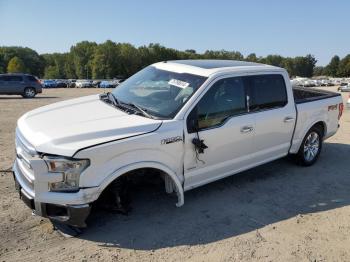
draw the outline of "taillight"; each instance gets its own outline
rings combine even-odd
[[[339,104],[339,108],[338,121],[341,117],[344,109],[344,104],[342,103]]]

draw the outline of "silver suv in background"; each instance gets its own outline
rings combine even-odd
[[[25,98],[33,98],[38,93],[42,93],[42,86],[40,82],[35,76],[28,74],[16,73],[12,73],[14,74],[0,74],[0,94],[11,95],[21,95]]]

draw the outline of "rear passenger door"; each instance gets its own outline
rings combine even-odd
[[[0,74],[0,94],[4,94],[6,93],[7,85],[6,76],[1,76]]]
[[[12,75],[14,76],[10,76],[9,87],[9,93],[14,94],[19,94],[23,93],[25,85],[24,78],[22,76],[16,75]]]
[[[296,118],[296,114],[295,105],[291,88],[287,89],[285,79],[282,74],[261,74],[263,75],[247,76],[247,80],[249,101],[249,110],[255,120],[255,137],[254,146],[255,152],[253,156],[256,164],[269,161],[287,155],[292,137]]]

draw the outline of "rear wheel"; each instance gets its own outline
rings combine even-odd
[[[31,98],[35,97],[36,93],[35,89],[30,87],[29,88],[25,88],[24,92],[22,96],[25,98]]]
[[[299,150],[296,156],[295,156],[298,164],[305,166],[310,166],[314,164],[317,160],[320,154],[322,147],[322,132],[319,128],[315,127],[312,127],[307,133],[304,138]]]

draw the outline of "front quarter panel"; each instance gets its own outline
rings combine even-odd
[[[124,174],[122,170],[130,170],[125,168],[129,166],[136,166],[139,168],[155,167],[151,163],[157,163],[157,166],[161,166],[173,173],[181,184],[183,183],[183,157],[184,147],[182,139],[183,133],[183,122],[172,120],[170,121],[164,121],[160,128],[154,132],[134,137],[111,142],[91,147],[78,152],[73,156],[76,158],[85,158],[90,159],[90,167],[84,171],[80,179],[80,187],[105,187],[106,181],[111,181]],[[177,142],[165,143],[170,138],[177,138]]]

